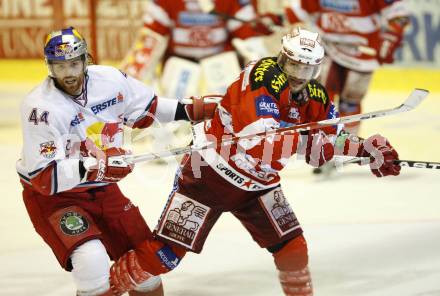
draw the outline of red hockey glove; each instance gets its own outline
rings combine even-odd
[[[126,253],[113,264],[110,270],[110,285],[113,292],[115,296],[119,296],[133,289],[138,285],[152,277],[153,275],[143,270],[139,263],[135,252],[131,250]]]
[[[318,133],[310,134],[307,140],[307,144],[305,156],[306,162],[310,165],[314,167],[320,167],[325,163],[333,158],[334,154],[334,147],[333,145],[324,133],[320,132]]]
[[[387,139],[379,135],[374,135],[364,140],[361,145],[360,157],[370,157],[372,162],[370,162],[370,168],[372,172],[375,176],[380,177],[391,175],[398,176],[400,173],[401,166],[397,165],[392,162],[399,159],[398,154],[394,148],[390,144]]]
[[[390,20],[388,24],[388,29],[380,34],[380,38],[379,45],[377,53],[377,59],[380,64],[387,63],[394,63],[394,54],[397,48],[401,46],[403,38],[404,33],[404,29],[409,23],[409,17],[400,17]]]
[[[97,164],[91,167],[85,169],[87,170],[85,174],[84,181],[112,182],[117,182],[133,171],[133,165],[126,162],[122,156],[128,154],[124,149],[112,147],[104,151],[103,150],[95,149],[94,151],[90,151],[91,156],[93,156],[96,160]]]
[[[212,119],[214,115],[218,105],[222,98],[221,96],[212,96],[194,97],[194,96],[189,99],[193,101],[190,103],[185,103],[185,110],[189,119],[194,123],[196,123],[205,120]]]
[[[403,37],[402,34],[391,31],[386,31],[380,34],[380,42],[377,59],[380,64],[382,64],[386,63],[390,64],[394,62],[394,54],[395,52],[401,45]]]

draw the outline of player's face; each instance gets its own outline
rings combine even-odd
[[[81,56],[76,58],[68,61],[53,61],[50,65],[52,73],[57,82],[62,89],[67,93],[74,96],[81,94],[82,89],[82,85],[84,81],[84,70],[85,64]]]
[[[292,93],[296,93],[300,91],[305,87],[309,80],[305,79],[300,79],[292,76],[288,76],[287,78],[289,86],[290,89]]]
[[[319,65],[313,65],[305,64],[298,62],[292,60],[282,55],[278,61],[278,62],[283,72],[286,74],[289,86],[291,91],[295,93],[298,92],[304,88],[308,81],[316,77],[319,72]]]

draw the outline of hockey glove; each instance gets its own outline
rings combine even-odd
[[[308,136],[305,156],[306,162],[310,165],[314,167],[319,167],[333,158],[334,154],[334,147],[326,135],[322,132],[318,132],[313,134],[312,133]]]
[[[193,97],[184,100],[184,107],[187,115],[191,122],[195,123],[213,118],[218,105],[222,98],[221,96],[207,96],[197,97],[193,96]],[[186,102],[189,101],[189,103]]]
[[[405,26],[409,23],[409,18],[403,17],[394,19],[389,22],[389,28],[380,34],[379,39],[379,44],[377,57],[379,64],[390,63],[394,63],[394,53],[402,44]]]
[[[387,139],[378,134],[368,138],[364,140],[361,144],[359,156],[364,157],[370,157],[370,168],[372,172],[375,176],[380,177],[391,175],[398,176],[400,172],[401,167],[398,165],[393,163],[394,161],[399,159],[397,151],[391,146]]]
[[[380,40],[380,42],[378,54],[378,61],[381,65],[385,63],[390,64],[394,62],[394,54],[397,48],[401,46],[402,39],[402,35],[400,35],[394,32],[390,31],[386,31],[386,32],[381,33]]]
[[[91,151],[90,155],[96,159],[97,164],[90,167],[85,166],[85,171],[84,176],[82,182],[88,182],[92,181],[99,182],[117,182],[133,171],[133,165],[126,162],[123,157],[124,155],[128,154],[124,149],[112,147],[106,150],[102,150],[96,149],[95,151]]]

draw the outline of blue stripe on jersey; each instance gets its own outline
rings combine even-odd
[[[23,175],[17,172],[20,178],[27,182],[28,183],[30,183],[30,179]]]
[[[28,173],[28,174],[30,177],[38,173],[42,170],[43,170],[43,168],[39,168],[39,169],[33,171]]]
[[[57,170],[57,162],[54,162],[53,166],[52,179],[52,190],[53,188],[52,194],[53,194],[57,193],[58,189],[58,185]]]
[[[178,21],[180,24],[192,26],[201,25],[214,25],[218,23],[218,17],[214,15],[210,14],[203,13],[185,12],[181,12],[178,16]]]

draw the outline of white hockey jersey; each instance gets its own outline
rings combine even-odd
[[[112,67],[93,65],[89,66],[82,93],[79,97],[73,98],[60,90],[55,85],[53,80],[49,77],[27,95],[21,106],[21,121],[23,132],[23,147],[21,157],[18,161],[16,167],[21,180],[25,184],[30,185],[36,190],[46,195],[52,195],[59,192],[68,191],[83,191],[91,187],[102,186],[108,184],[94,182],[80,183],[79,164],[80,156],[88,154],[84,144],[86,139],[93,141],[95,145],[101,149],[112,147],[121,147],[123,143],[123,125],[139,128],[145,128],[152,124],[154,119],[163,122],[173,121],[178,100],[158,98],[149,87]]]

